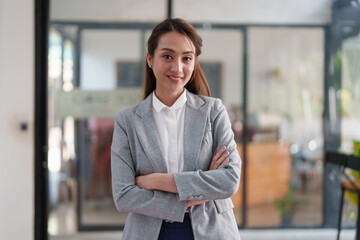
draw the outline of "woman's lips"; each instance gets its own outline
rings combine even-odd
[[[173,81],[179,82],[178,81],[182,80],[182,77],[178,76],[174,76],[168,75],[169,78]]]

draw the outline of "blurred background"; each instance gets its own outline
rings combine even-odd
[[[339,166],[326,161],[326,151],[339,151],[352,154],[352,141],[360,138],[360,111],[358,107],[360,100],[360,5],[358,0],[304,0],[300,1],[272,0],[237,1],[233,0],[151,0],[49,0],[46,10],[49,15],[46,36],[48,40],[46,60],[47,86],[41,93],[46,97],[40,106],[46,109],[46,122],[42,130],[34,130],[35,142],[38,131],[46,134],[47,148],[44,187],[45,213],[40,216],[45,219],[46,232],[50,237],[69,236],[86,231],[110,231],[123,229],[127,214],[117,212],[112,199],[110,168],[110,151],[115,113],[142,101],[141,89],[143,82],[147,39],[155,25],[166,18],[183,18],[193,24],[203,39],[203,46],[199,61],[208,80],[213,97],[221,98],[228,111],[240,155],[243,161],[241,186],[232,199],[235,206],[234,211],[239,228],[245,229],[336,228],[339,211],[341,174]],[[357,205],[345,200],[342,222],[344,228],[354,228]],[[11,4],[6,0],[2,0],[2,13]],[[40,11],[43,7],[36,5],[35,10]],[[27,122],[27,117],[19,117]],[[4,26],[2,32],[7,33]]]
[[[113,119],[117,112],[142,100],[141,89],[143,81],[147,39],[154,25],[167,17],[181,17],[194,24],[203,39],[204,46],[199,61],[209,82],[212,96],[222,99],[229,114],[240,154],[243,160],[243,178],[238,193],[233,197],[235,215],[240,228],[322,227],[326,223],[324,204],[324,97],[325,91],[334,91],[334,86],[325,86],[325,65],[329,57],[326,48],[329,44],[329,20],[336,9],[331,1],[306,1],[289,3],[285,1],[179,1],[175,0],[137,1],[114,0],[100,1],[61,1],[51,0],[50,8],[48,76],[49,178],[49,208],[48,230],[50,235],[69,233],[79,230],[122,228],[127,216],[116,211],[112,200],[110,178],[110,149],[113,126]],[[342,88],[334,93],[343,95],[342,123],[343,145],[347,144],[346,140],[359,137],[360,125],[359,112],[354,103],[359,101],[359,35],[354,35],[341,42]],[[284,201],[288,195],[292,198],[288,204],[296,205],[284,208],[279,201]]]

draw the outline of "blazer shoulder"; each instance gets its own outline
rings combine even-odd
[[[218,98],[211,97],[205,96],[198,96],[200,97],[204,100],[202,101],[206,101],[204,102],[206,103],[213,106],[222,105],[222,100]]]
[[[198,96],[206,103],[204,104],[209,106],[209,109],[212,115],[216,115],[221,111],[225,110],[225,106],[223,104],[221,99],[212,97],[204,96]]]
[[[212,122],[212,123],[218,120],[218,119],[222,119],[222,116],[227,116],[225,119],[228,118],[228,112],[227,112],[226,108],[223,103],[221,99],[212,97],[202,96],[200,97],[205,101],[205,105],[208,105],[208,113],[210,118],[210,122]]]
[[[188,91],[191,102],[202,102],[202,104],[209,105],[211,106],[209,107],[214,107],[218,105],[222,105],[222,103],[221,99],[207,96],[201,95],[197,95],[190,92],[189,93]]]
[[[135,113],[138,108],[139,104],[132,106],[125,109],[117,113],[116,118],[117,121],[123,121],[127,119],[132,119],[135,115]]]
[[[129,107],[127,108],[123,110],[122,110],[116,114],[116,119],[120,119],[124,116],[130,115],[132,111],[132,108],[134,107]]]

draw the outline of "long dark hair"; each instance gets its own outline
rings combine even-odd
[[[210,90],[205,76],[196,57],[201,54],[202,39],[193,26],[186,21],[182,19],[177,18],[175,19],[167,19],[157,25],[153,30],[148,40],[147,45],[148,52],[152,58],[154,56],[154,52],[157,47],[160,36],[166,33],[174,31],[184,35],[189,38],[192,42],[195,48],[195,56],[196,54],[194,69],[193,73],[189,81],[185,86],[188,91],[198,95],[210,96]],[[152,70],[145,61],[145,70],[144,93],[144,99],[156,89],[156,79],[154,74]]]

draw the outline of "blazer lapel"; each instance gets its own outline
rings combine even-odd
[[[196,165],[201,146],[203,139],[207,114],[206,115],[207,108],[204,106],[205,102],[199,97],[193,94],[188,92],[187,96],[187,100],[185,113],[184,140],[184,171],[193,171],[196,169]]]
[[[152,93],[146,99],[146,100],[140,103],[135,113],[139,116],[138,121],[135,125],[137,135],[146,155],[147,155],[150,160],[156,171],[162,173],[166,173],[167,171],[166,163],[162,152],[158,133],[156,124],[153,116],[152,109],[153,108],[152,103]]]

